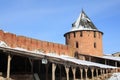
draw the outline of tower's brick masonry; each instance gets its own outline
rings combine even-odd
[[[70,52],[72,52],[71,55],[74,56],[75,54],[73,53],[78,52],[79,53],[88,55],[101,56],[103,55],[102,42],[102,35],[103,33],[99,31],[87,30],[82,30],[78,31],[73,31],[69,32],[64,35],[66,39],[66,45],[68,45],[70,49]]]

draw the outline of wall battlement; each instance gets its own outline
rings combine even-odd
[[[17,47],[26,49],[31,51],[36,50],[40,50],[45,52],[46,53],[50,53],[48,52],[52,53],[50,52],[56,53],[60,55],[69,55],[68,52],[69,54],[68,46],[66,45],[55,43],[50,42],[46,41],[37,40],[37,39],[30,38],[23,36],[19,36],[15,34],[7,32],[7,33],[2,30],[0,30],[0,41],[4,41],[8,46],[12,48],[16,48]]]

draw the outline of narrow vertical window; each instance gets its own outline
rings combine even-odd
[[[97,47],[95,42],[94,44],[94,48],[96,48]]]
[[[84,36],[83,35],[81,30],[80,33],[80,37]]]
[[[76,36],[75,31],[73,34],[74,34],[74,39]]]
[[[94,38],[96,38],[96,32],[94,32]]]
[[[100,32],[99,34],[99,39],[100,37]]]
[[[76,51],[74,55],[75,58],[79,59],[79,55],[77,51]]]
[[[79,46],[78,42],[76,42],[76,48],[80,47]]]
[[[68,34],[68,39],[70,39],[70,34]]]

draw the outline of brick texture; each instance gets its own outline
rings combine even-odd
[[[77,52],[79,53],[88,55],[101,56],[103,55],[102,42],[102,35],[103,33],[99,31],[91,31],[93,30],[89,31],[85,30],[87,31],[79,31],[73,32],[69,32],[64,35],[66,39],[66,45],[68,45],[70,49],[70,52],[71,56],[74,56],[74,53]],[[78,44],[78,49],[76,46],[76,41]],[[82,33],[82,37],[81,35]]]
[[[81,53],[82,54],[92,55],[97,56],[101,56],[103,55],[102,42],[102,32],[96,31],[97,32],[91,31],[83,31],[69,32],[64,35],[66,39],[66,45],[56,43],[45,41],[38,40],[36,39],[30,38],[23,36],[18,36],[14,34],[10,33],[5,33],[4,31],[0,30],[0,41],[4,41],[9,47],[14,48],[18,47],[33,51],[34,50],[40,50],[45,52],[46,53],[52,52],[61,55],[61,54],[64,55],[74,56],[74,53],[77,52]],[[78,48],[76,48],[76,42],[78,42]],[[82,33],[82,36],[79,35]]]
[[[16,48],[17,47],[22,48],[33,51],[34,50],[40,50],[46,53],[51,52],[59,54],[59,55],[64,54],[69,55],[69,53],[68,46],[66,45],[55,43],[44,41],[39,40],[31,38],[30,38],[23,36],[18,36],[14,34],[10,33],[7,33],[1,30],[0,31],[0,41],[4,41],[8,46],[12,48]]]

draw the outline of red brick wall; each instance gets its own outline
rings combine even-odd
[[[3,40],[4,33],[1,29],[0,32],[0,40]]]
[[[64,54],[69,55],[69,52],[68,47],[69,46],[60,44],[44,41],[39,40],[31,38],[30,38],[23,36],[18,36],[14,34],[10,33],[5,33],[4,31],[0,30],[0,41],[4,41],[9,47],[14,48],[18,47],[23,48],[28,50],[32,50],[30,51],[35,50],[41,50],[45,52],[46,53],[50,52],[54,52],[60,55],[60,54]]]
[[[66,43],[69,45],[64,45],[56,43],[55,43],[44,41],[39,40],[30,38],[23,36],[18,36],[14,34],[10,33],[5,33],[4,31],[0,30],[0,40],[3,41],[9,46],[13,48],[18,47],[23,48],[29,50],[41,50],[45,52],[45,53],[52,52],[59,54],[63,54],[71,56],[74,56],[75,51],[79,51],[77,52],[84,54],[97,56],[101,56],[103,55],[102,42],[102,33],[98,31],[96,32],[96,36],[94,39],[94,31],[82,31],[83,36],[81,37],[80,38],[80,33],[79,31],[75,32],[75,36],[76,35],[74,38],[74,32],[72,32],[65,34],[66,39]],[[76,48],[75,43],[77,40],[79,44],[79,48]],[[94,48],[94,42],[96,42],[96,48]],[[70,40],[68,37],[70,34]]]
[[[96,37],[94,37],[94,31],[90,30],[92,31],[81,31],[71,32],[65,34],[66,40],[66,44],[69,46],[71,53],[70,53],[73,57],[74,55],[74,54],[76,51],[82,54],[91,55],[98,56],[102,56],[103,55],[102,42],[102,32],[96,31],[95,34],[96,32]],[[76,42],[78,42],[78,48],[76,48]],[[96,43],[96,48],[94,48],[94,43]],[[80,36],[81,32],[82,32],[82,37]],[[75,33],[75,37],[74,35]]]

